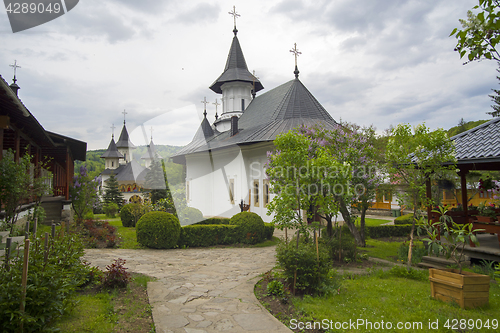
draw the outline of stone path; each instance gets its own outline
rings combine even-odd
[[[231,332],[291,332],[288,328],[271,315],[259,302],[254,295],[253,289],[261,274],[271,269],[275,263],[275,246],[263,248],[182,249],[166,250],[88,249],[84,257],[88,262],[103,269],[115,259],[120,258],[127,260],[125,266],[131,271],[145,274],[155,277],[157,281],[148,283],[147,289],[157,333],[197,333],[226,331]]]

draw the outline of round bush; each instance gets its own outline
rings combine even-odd
[[[403,215],[399,217],[398,217],[394,220],[394,224],[397,225],[403,225],[412,224],[413,222],[413,215],[412,213],[410,214]]]
[[[182,225],[186,225],[193,224],[202,220],[203,220],[203,215],[201,211],[195,208],[191,207],[184,207],[186,208],[182,209],[178,215],[180,221]]]
[[[158,211],[154,211],[145,214],[140,218],[136,225],[137,242],[149,248],[165,249],[172,248],[177,245],[179,239],[181,227],[178,218],[169,213]]]
[[[251,212],[242,212],[233,216],[230,220],[230,225],[239,225],[239,241],[243,243],[251,244],[255,244],[263,241],[265,234],[265,228],[264,223],[262,219],[258,214]]]
[[[123,227],[135,227],[136,224],[142,215],[144,215],[145,211],[142,205],[138,203],[130,203],[123,206],[120,212],[120,216],[122,223]]]

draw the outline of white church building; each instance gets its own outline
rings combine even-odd
[[[249,211],[257,213],[268,223],[273,217],[267,215],[267,205],[272,198],[265,172],[267,160],[267,152],[274,150],[273,141],[277,135],[303,125],[309,126],[321,125],[328,129],[333,128],[337,123],[300,81],[297,65],[295,65],[295,78],[275,88],[257,96],[257,92],[264,89],[262,84],[248,69],[237,35],[236,25],[233,31],[234,35],[223,73],[215,81],[209,88],[214,92],[222,95],[222,113],[210,124],[205,111],[203,120],[192,141],[172,157],[173,162],[186,165],[186,198],[189,206],[200,209],[205,217],[213,216],[230,217],[241,211],[239,204],[243,201],[245,205],[249,205]]]

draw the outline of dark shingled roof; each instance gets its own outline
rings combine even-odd
[[[231,46],[224,71],[220,76],[210,87],[210,89],[217,93],[221,94],[222,92],[221,87],[224,83],[234,81],[240,81],[252,83],[255,82],[255,93],[261,90],[264,88],[260,81],[253,76],[249,71],[241,48],[237,37],[235,33]]]
[[[128,147],[131,148],[135,148],[135,147],[130,140],[129,137],[128,131],[127,131],[125,123],[124,123],[120,136],[117,142],[116,141],[116,146],[119,148],[124,148]]]
[[[145,181],[145,177],[149,170],[138,163],[134,160],[124,166],[116,175],[117,181],[133,181],[143,184]]]
[[[236,145],[262,142],[274,140],[277,135],[303,125],[308,126],[321,125],[328,129],[332,129],[337,123],[306,88],[298,78],[273,89],[253,99],[239,119],[238,125],[239,131],[236,135],[230,137],[230,131],[220,133],[216,131],[214,135],[205,139],[200,134],[200,128],[192,142],[187,145],[173,156],[174,161],[181,162],[183,155]]]
[[[497,117],[485,123],[467,131],[454,136],[450,139],[455,142],[456,157],[459,164],[474,162],[496,162],[500,161],[500,117]]]
[[[99,157],[102,158],[124,158],[124,156],[119,152],[115,143],[114,139],[113,137],[105,153],[104,153]]]
[[[211,126],[206,117],[205,116],[193,139],[193,141],[204,140],[214,135],[214,131]]]

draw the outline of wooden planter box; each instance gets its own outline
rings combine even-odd
[[[484,222],[488,223],[495,222],[495,218],[486,216],[482,216],[478,215],[479,216],[476,216],[478,222]]]
[[[447,302],[456,302],[461,308],[468,309],[485,305],[489,303],[489,297],[490,277],[485,275],[462,271],[462,275],[458,273],[458,270],[450,269],[437,269],[431,268],[429,271],[429,278],[431,285],[431,297]]]

